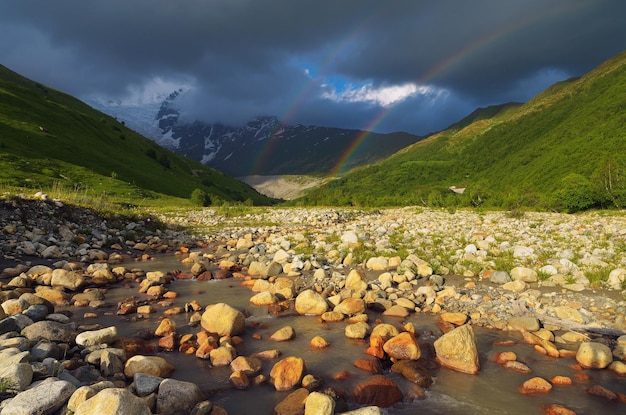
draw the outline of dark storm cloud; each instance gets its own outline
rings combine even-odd
[[[105,1],[35,0],[3,2],[0,8],[0,55],[4,64],[26,76],[81,97],[93,94],[120,96],[157,78],[194,87],[182,103],[192,116],[209,121],[240,123],[258,115],[279,115],[299,123],[364,128],[384,112],[385,116],[377,128],[384,131],[401,130],[422,133],[445,127],[478,106],[528,98],[557,80],[584,73],[626,48],[625,2],[621,0],[450,0],[444,1],[398,0],[386,2],[378,0],[186,0],[111,0]],[[370,82],[373,87],[422,82],[447,92],[435,100],[426,95],[411,96],[390,110],[371,102],[343,102],[320,98],[325,88],[336,88],[340,94],[342,85],[324,85],[327,79],[341,79],[359,86]]]

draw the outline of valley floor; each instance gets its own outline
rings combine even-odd
[[[268,176],[255,175],[238,178],[241,180],[256,189],[258,192],[270,197],[285,200],[292,200],[302,196],[310,189],[318,186],[324,183],[327,179],[314,176],[294,175],[270,175]]]

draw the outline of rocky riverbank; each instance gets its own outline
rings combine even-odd
[[[225,410],[207,400],[196,385],[167,378],[175,368],[153,353],[145,339],[119,338],[116,328],[97,325],[97,316],[107,307],[107,288],[117,284],[136,288],[136,295],[116,305],[115,314],[142,316],[164,308],[162,323],[153,329],[160,348],[198,356],[215,366],[232,365],[231,386],[244,389],[268,381],[278,390],[296,390],[272,410],[276,413],[334,413],[346,409],[345,402],[362,406],[358,413],[373,413],[407,398],[408,393],[383,374],[389,370],[402,374],[417,397],[432,383],[431,371],[440,365],[466,373],[479,373],[480,361],[472,326],[520,331],[537,352],[558,358],[574,358],[582,375],[586,369],[608,370],[616,377],[626,376],[626,303],[624,296],[626,273],[626,216],[614,214],[563,215],[537,212],[513,216],[503,212],[451,212],[411,208],[370,211],[331,209],[256,209],[236,215],[211,209],[154,217],[101,216],[90,210],[67,205],[40,195],[35,199],[2,199],[0,218],[3,263],[0,320],[0,373],[3,383],[2,415],[29,413],[161,413],[222,414]],[[274,314],[318,314],[320,323],[342,322],[347,337],[368,342],[367,357],[355,355],[355,364],[372,372],[372,378],[346,395],[317,386],[322,381],[307,374],[306,363],[298,355],[280,358],[277,349],[257,356],[238,356],[237,345],[246,341],[246,315],[227,304],[176,303],[177,294],[167,288],[174,278],[235,278],[251,289],[251,304],[265,306]],[[397,326],[369,321],[367,310],[406,319],[415,314],[439,315],[442,334],[430,347],[410,323]],[[177,253],[188,271],[144,272],[139,262],[164,253]],[[521,388],[522,393],[546,392],[568,380],[530,378]],[[180,336],[170,317],[184,312],[198,333]],[[56,312],[62,307],[74,307],[81,315],[93,314],[95,324],[79,326],[68,312]],[[590,385],[588,393],[624,402],[625,396],[599,385]],[[530,370],[510,353],[497,357],[512,370]],[[263,359],[277,360],[267,374],[261,370]],[[327,343],[322,336],[311,340],[312,347],[324,348]],[[131,258],[140,261],[131,269],[116,265]],[[289,342],[289,327],[275,336]],[[546,413],[555,413],[568,410],[559,406],[546,408]]]

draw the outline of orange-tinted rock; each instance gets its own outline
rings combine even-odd
[[[205,271],[201,273],[195,278],[199,281],[208,281],[213,279],[213,275],[211,271]]]
[[[320,336],[316,336],[310,341],[310,346],[316,349],[322,349],[330,346],[330,343]]]
[[[384,343],[383,350],[392,358],[399,360],[416,360],[420,358],[421,352],[413,335],[407,332],[403,332]]]
[[[471,325],[466,324],[456,328],[442,336],[434,342],[437,360],[445,367],[465,373],[474,374],[478,373],[480,366],[478,350],[474,333]]]
[[[217,270],[214,275],[215,279],[220,279],[218,280],[232,278],[233,276],[232,271],[227,269],[219,269],[221,270]]]
[[[551,405],[546,405],[544,408],[544,414],[547,415],[576,415],[576,412],[568,408],[558,404],[549,404]]]
[[[163,312],[164,315],[169,317],[170,316],[178,315],[179,314],[184,313],[184,308],[182,307],[173,307],[168,309]]]
[[[363,358],[355,361],[354,366],[358,368],[366,371],[372,374],[382,374],[382,366],[379,359],[374,358]]]
[[[157,286],[153,286],[149,287],[146,293],[149,296],[156,297],[160,297],[164,295],[167,291],[166,288],[160,285],[155,285]]]
[[[124,369],[124,373],[128,378],[132,378],[137,373],[143,373],[164,378],[169,376],[174,370],[174,366],[173,366],[163,358],[158,356],[148,356],[136,355],[126,361]]]
[[[594,385],[587,389],[588,394],[600,397],[610,401],[615,400],[618,398],[616,394],[610,390],[599,385]]]
[[[532,371],[527,365],[521,362],[517,361],[508,361],[503,364],[503,368],[509,369],[515,371],[519,373],[531,373]]]
[[[606,368],[613,360],[612,350],[605,344],[594,342],[582,342],[579,346],[576,356],[576,360],[583,368],[602,369]]]
[[[379,336],[373,335],[370,338],[370,345],[365,351],[365,353],[376,357],[380,359],[384,358],[385,354],[384,349],[383,351],[383,346],[385,342],[383,338]]]
[[[345,317],[343,313],[336,311],[327,311],[321,315],[321,319],[326,322],[337,322],[342,321]]]
[[[466,323],[468,319],[468,317],[466,314],[457,312],[445,312],[440,315],[440,319],[445,322],[453,324],[454,326],[458,326],[462,325]]]
[[[365,303],[362,299],[352,298],[347,298],[335,307],[333,311],[339,312],[345,315],[353,315],[363,313],[365,309]]]
[[[403,400],[403,393],[396,384],[396,383],[382,375],[375,375],[357,384],[354,388],[353,393],[354,401],[360,405],[370,405],[385,408],[389,407]]]
[[[575,381],[579,384],[585,384],[589,382],[590,381],[590,377],[587,373],[581,372],[577,372],[579,373],[575,373],[574,376]]]
[[[571,378],[566,376],[565,376],[558,375],[551,378],[550,381],[553,385],[571,385],[573,382]]]
[[[231,374],[229,379],[231,384],[237,389],[243,390],[249,388],[250,384],[250,381],[247,375],[242,371],[235,371]]]
[[[239,356],[231,362],[230,366],[233,371],[240,371],[244,373],[249,376],[254,376],[260,373],[262,369],[262,363],[260,359],[251,357]]]
[[[304,415],[305,402],[309,394],[308,390],[304,388],[300,388],[295,391],[291,393],[284,399],[275,406],[273,411],[273,415]]]
[[[176,340],[174,334],[169,334],[159,339],[158,344],[161,349],[168,351],[172,351],[176,349]]]
[[[559,352],[559,357],[562,358],[571,358],[576,357],[577,352],[575,351],[560,349]]]
[[[394,372],[402,374],[402,376],[411,382],[425,388],[429,387],[433,381],[429,370],[423,362],[416,360],[400,360],[392,365],[391,370]]]
[[[502,352],[498,353],[495,355],[495,359],[496,363],[501,364],[503,364],[509,361],[516,361],[517,359],[517,355],[513,352],[509,351],[507,352]]]
[[[301,380],[305,373],[306,369],[305,363],[303,359],[295,356],[291,356],[281,360],[274,365],[270,373],[270,381],[278,391],[283,391],[291,389],[300,383]]]
[[[521,387],[521,393],[525,394],[548,393],[552,388],[552,385],[546,380],[540,377],[534,377],[524,382]]]
[[[161,322],[155,331],[155,335],[160,337],[173,334],[176,333],[176,325],[174,321],[168,318],[164,318]]]
[[[296,337],[296,333],[292,326],[285,326],[273,333],[270,337],[270,339],[271,339],[278,342],[287,341],[292,339]]]
[[[133,313],[136,311],[136,305],[133,303],[123,303],[118,306],[117,315],[125,315]]]
[[[209,359],[210,357],[210,352],[215,349],[217,348],[217,346],[216,342],[208,341],[203,341],[203,342],[199,344],[195,353],[197,358],[205,359]]]

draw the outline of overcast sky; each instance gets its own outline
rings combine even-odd
[[[0,63],[29,78],[84,99],[93,95],[127,101],[139,101],[180,88],[189,90],[182,102],[191,118],[237,126],[260,115],[276,115],[285,123],[369,129],[380,132],[403,131],[420,134],[444,128],[478,107],[512,101],[525,101],[556,81],[583,74],[626,49],[626,0],[195,0],[0,0]]]

